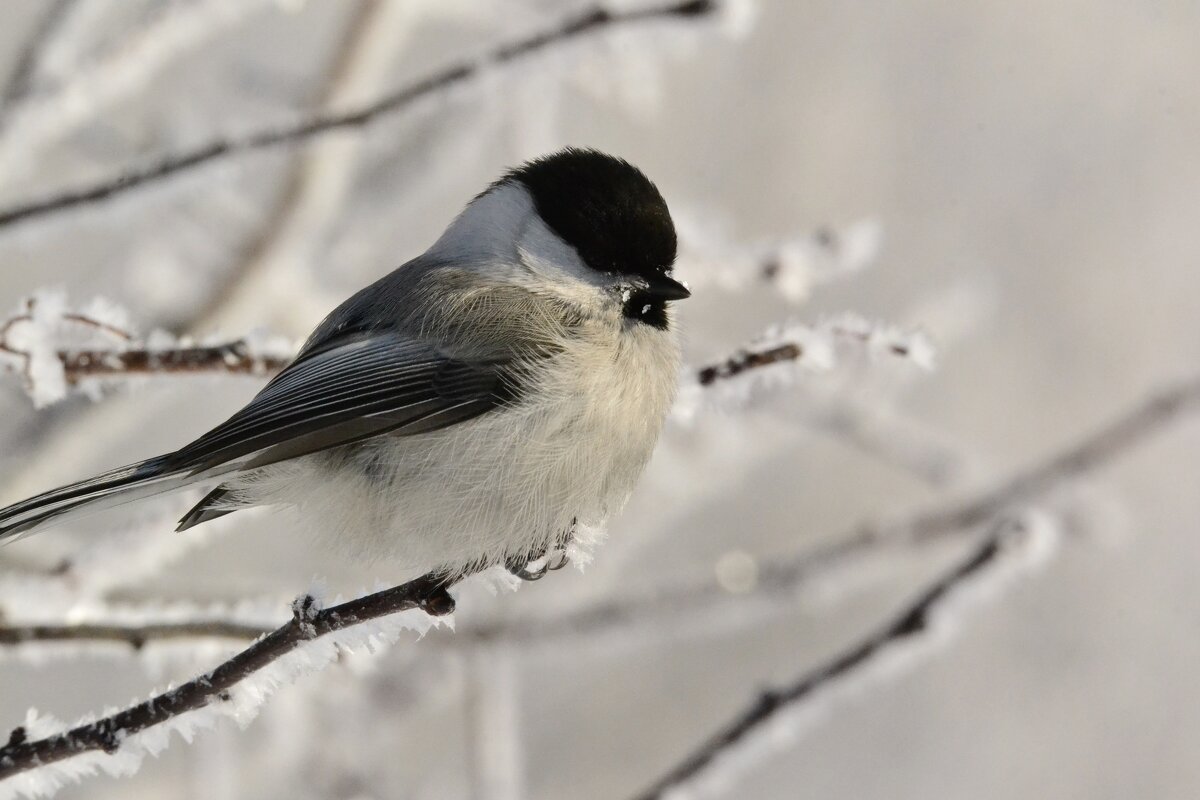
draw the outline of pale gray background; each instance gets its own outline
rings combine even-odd
[[[497,86],[468,91],[374,131],[358,201],[322,248],[320,280],[336,298],[425,247],[460,204],[508,163],[565,142],[604,146],[643,166],[673,202],[717,215],[741,238],[782,234],[874,215],[887,234],[877,267],[790,310],[766,293],[701,295],[681,309],[694,361],[725,351],[775,318],[844,309],[921,323],[921,309],[955,286],[984,297],[932,376],[916,380],[902,407],[971,454],[982,480],[1031,461],[1087,431],[1160,383],[1196,370],[1200,305],[1200,6],[1193,2],[890,2],[764,1],[757,28],[742,42],[715,37],[661,60],[661,96],[649,111],[556,78],[557,61],[520,68]],[[970,798],[1187,798],[1199,794],[1200,594],[1196,576],[1198,428],[1179,427],[1099,477],[1091,536],[1073,539],[1048,569],[968,621],[960,639],[931,661],[848,704],[749,780],[737,797]],[[900,570],[848,602],[705,638],[533,653],[519,660],[528,796],[538,798],[618,798],[641,786],[769,682],[791,676],[874,623],[918,584]],[[706,569],[732,547],[764,554],[789,552],[858,520],[900,511],[936,497],[912,477],[770,413],[727,424],[738,436],[671,432],[664,447],[695,464],[695,477],[664,474],[681,460],[661,457],[589,574],[564,573],[495,602],[520,607]],[[433,657],[410,669],[401,645],[369,680],[335,668],[288,691],[245,733],[229,726],[191,746],[177,745],[131,780],[96,779],[62,797],[463,797],[466,789],[459,664]],[[41,285],[66,285],[77,299],[101,292],[125,304],[145,325],[173,323],[187,297],[157,303],[140,283],[156,262],[179,264],[203,286],[262,220],[256,209],[284,160],[267,155],[99,210],[0,234],[0,306]],[[298,13],[264,13],[164,72],[152,85],[40,160],[35,174],[0,190],[5,203],[112,170],[129,160],[301,110],[349,3],[313,2]],[[182,390],[155,385],[105,401],[106,425],[63,462],[37,476],[23,475],[24,458],[39,447],[39,418],[9,381],[0,390],[4,499],[176,444],[210,425],[254,391],[254,382],[202,381]],[[318,571],[351,588],[388,576],[308,555],[266,519],[188,559],[158,584],[183,597],[294,594]],[[130,659],[38,668],[0,662],[0,729],[15,725],[29,704],[67,718],[144,692],[157,682]],[[543,3],[426,24],[395,65],[397,83],[484,43],[535,26]],[[0,63],[13,58],[39,4],[22,1],[0,10]],[[667,510],[653,487],[678,477],[725,490]],[[243,319],[298,336],[308,323],[262,296],[260,320]],[[639,551],[628,543],[669,516],[672,526]],[[68,546],[52,535],[23,547],[22,558]],[[62,419],[93,413],[82,400],[45,412]],[[727,458],[736,442],[760,458]],[[540,103],[561,104],[557,114],[536,118]],[[99,14],[120,30],[122,14]]]

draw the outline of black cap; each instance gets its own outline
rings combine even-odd
[[[540,216],[557,235],[574,248],[587,265],[601,272],[636,275],[651,281],[668,275],[676,256],[676,233],[667,205],[657,188],[641,171],[624,160],[590,149],[568,148],[556,153],[533,160],[509,172],[500,182],[518,181],[528,189]]]

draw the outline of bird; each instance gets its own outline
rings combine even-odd
[[[630,162],[594,149],[570,147],[511,168],[468,203],[429,249],[350,297],[320,322],[293,359],[245,407],[207,433],[177,450],[49,491],[0,509],[0,544],[85,513],[197,485],[216,486],[181,519],[179,532],[249,507],[290,508],[313,537],[354,558],[397,560],[453,579],[497,564],[530,581],[546,573],[549,553],[563,554],[578,526],[600,526],[623,506],[648,462],[675,396],[681,358],[673,304],[690,296],[689,288],[673,276],[678,241],[668,205],[654,183]],[[539,570],[525,568],[546,558]]]

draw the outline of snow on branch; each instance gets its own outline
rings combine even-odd
[[[99,298],[76,310],[69,307],[63,293],[45,291],[23,301],[19,312],[0,322],[0,368],[20,373],[33,403],[39,408],[63,399],[70,387],[108,378],[145,376],[153,374],[224,373],[261,375],[276,372],[289,361],[294,351],[290,343],[266,337],[252,337],[216,344],[194,344],[157,332],[144,341],[130,328],[126,312]],[[95,383],[84,388],[96,389]]]
[[[891,325],[871,322],[854,314],[845,314],[811,325],[791,322],[771,327],[750,345],[721,360],[696,370],[693,377],[683,379],[673,416],[680,421],[690,421],[702,407],[739,408],[757,391],[791,386],[805,373],[826,373],[839,366],[888,359],[909,363],[927,371],[934,366],[934,350],[927,337],[918,331],[906,331]]]
[[[159,332],[142,341],[130,327],[125,312],[98,298],[79,310],[70,309],[61,293],[43,292],[24,301],[19,312],[0,322],[0,366],[21,375],[36,406],[41,407],[63,399],[71,386],[93,388],[106,379],[187,374],[229,374],[270,375],[285,367],[295,352],[290,342],[259,335],[221,343],[195,344]],[[719,361],[695,370],[684,379],[675,413],[678,419],[690,420],[704,404],[717,407],[737,407],[758,389],[790,386],[804,372],[820,373],[848,363],[892,359],[928,369],[933,367],[933,348],[924,334],[870,321],[851,314],[845,314],[811,325],[789,323],[772,327],[752,344]]]
[[[0,750],[0,797],[49,795],[66,782],[100,770],[116,775],[132,774],[146,754],[156,754],[168,745],[171,731],[179,732],[187,741],[198,728],[210,727],[219,716],[231,716],[245,725],[276,689],[332,662],[340,652],[362,648],[370,650],[394,642],[406,629],[423,633],[455,609],[444,576],[430,573],[398,586],[325,609],[313,595],[302,596],[294,602],[292,619],[205,675],[99,719],[87,719],[66,730],[48,731],[45,725],[17,727]]]
[[[594,34],[628,25],[667,20],[688,20],[715,16],[729,0],[676,0],[670,3],[616,10],[600,5],[582,11],[556,26],[494,49],[480,58],[453,65],[359,107],[342,113],[317,115],[288,126],[266,129],[244,136],[218,139],[111,178],[45,198],[0,210],[0,228],[80,206],[109,200],[146,185],[161,182],[214,162],[250,153],[293,145],[335,130],[361,129],[378,119],[405,109],[425,98],[443,93],[477,76],[487,69],[511,64],[544,50]]]
[[[946,639],[965,612],[980,596],[994,594],[1014,573],[1041,564],[1053,547],[1057,531],[1042,518],[1022,522],[1002,521],[995,532],[967,558],[933,582],[887,624],[848,647],[817,668],[780,687],[763,692],[758,698],[644,791],[636,795],[636,800],[690,800],[721,795],[735,787],[738,779],[768,757],[787,749],[833,701],[841,700],[869,683],[892,678]]]

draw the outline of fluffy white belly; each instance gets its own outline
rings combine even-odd
[[[504,408],[441,431],[414,436],[386,436],[273,465],[229,482],[236,505],[284,505],[298,509],[304,528],[323,543],[353,557],[394,562],[410,568],[462,570],[475,565],[534,558],[561,544],[575,523],[598,527],[625,502],[651,453],[674,390],[676,366],[671,352],[631,353],[624,347],[598,369],[567,371],[559,364],[547,372],[554,377],[513,408]]]

